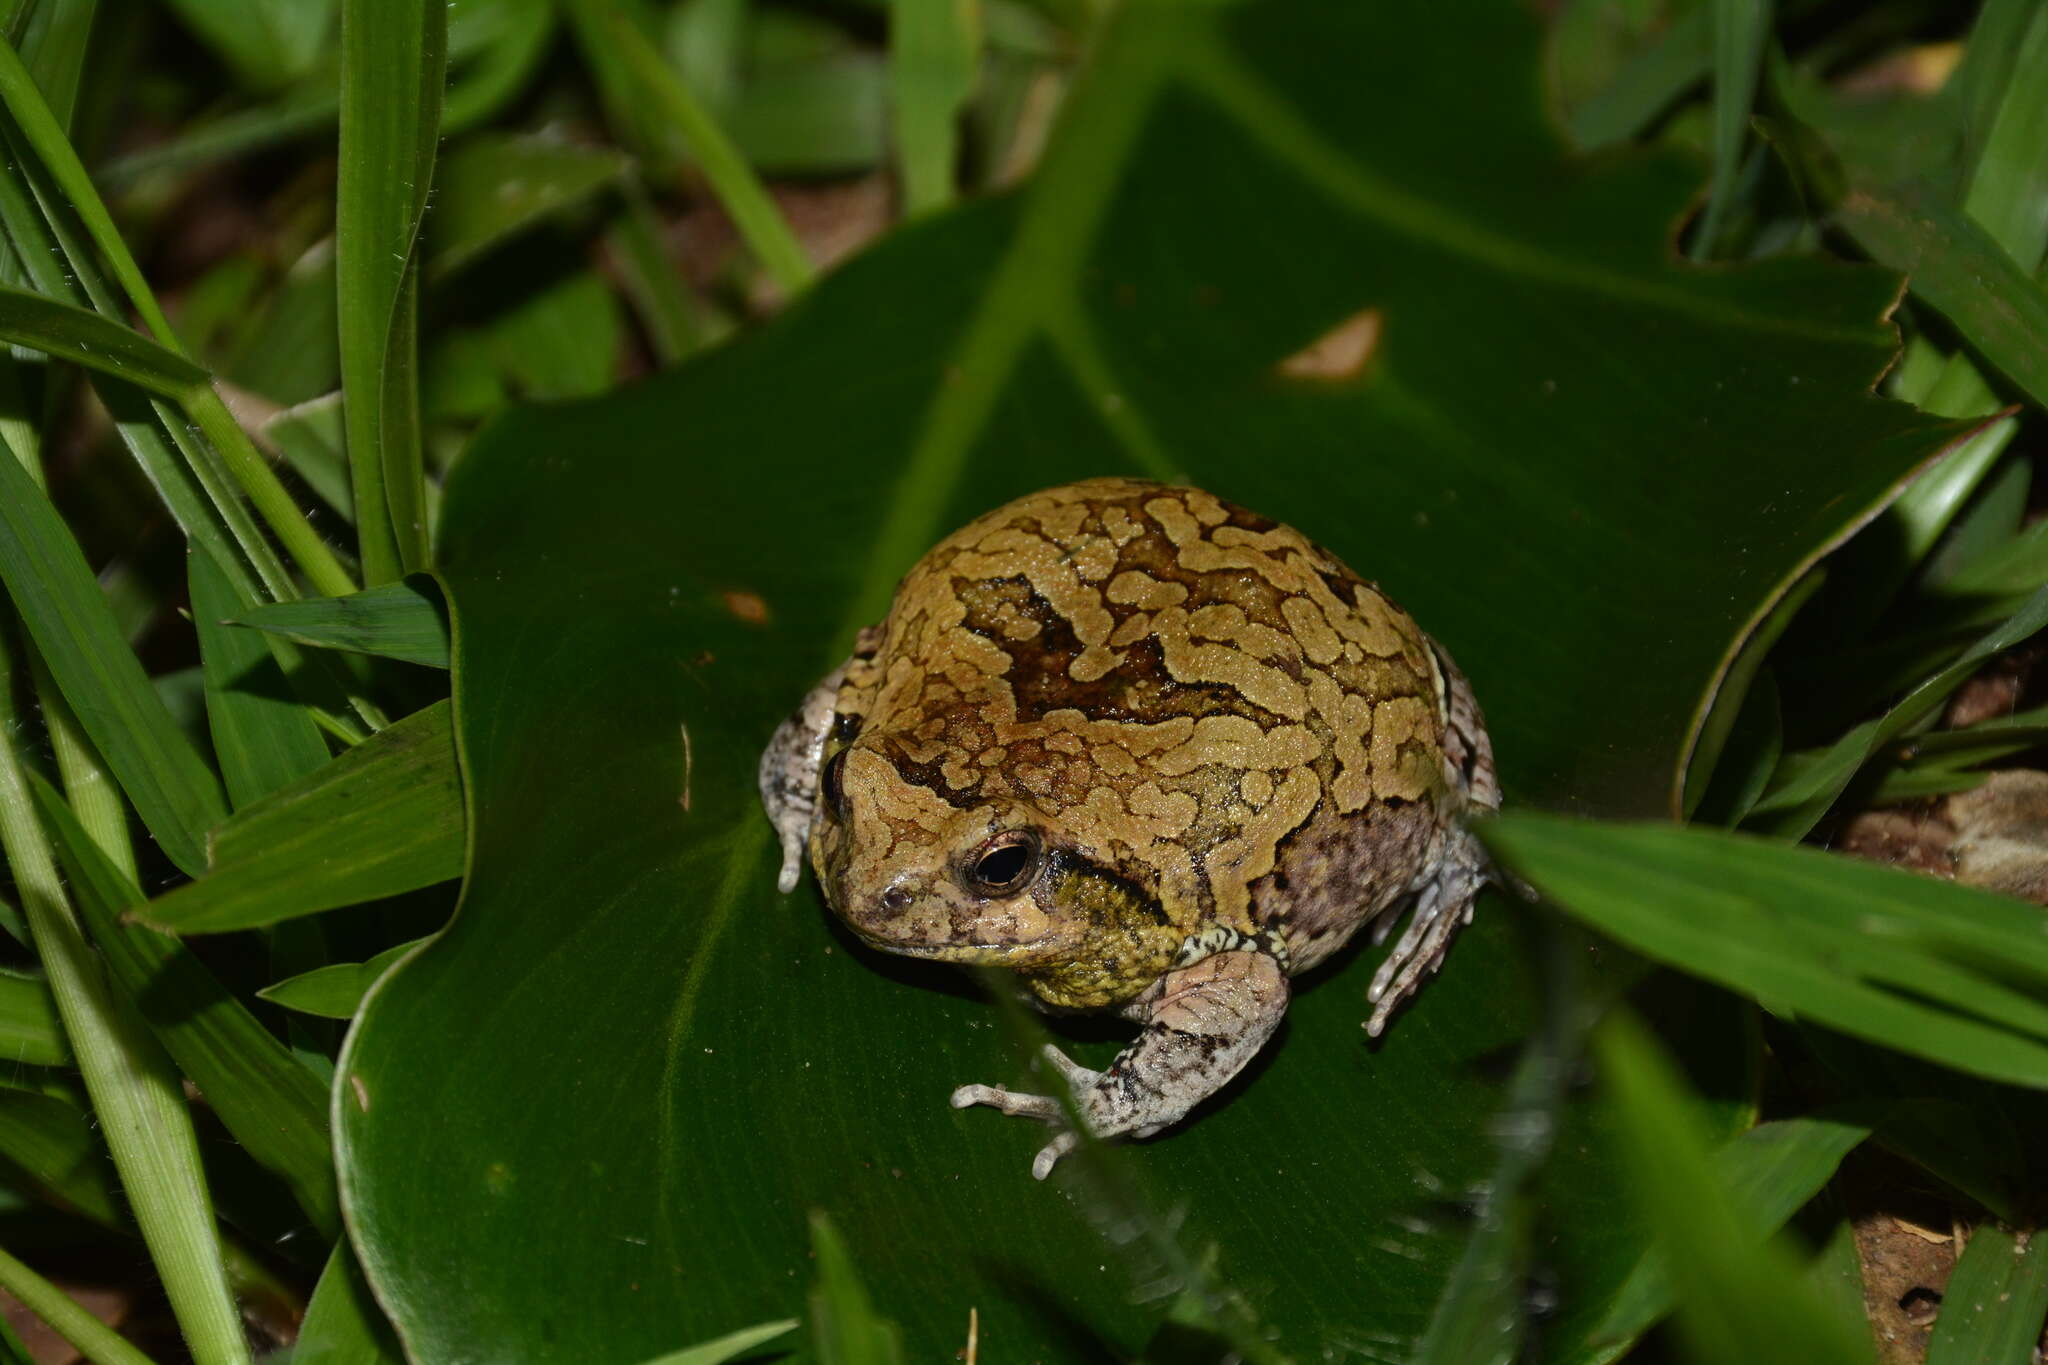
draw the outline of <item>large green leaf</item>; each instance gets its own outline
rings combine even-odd
[[[1567,161],[1539,114],[1533,24],[1512,0],[1429,7],[1276,4],[1236,12],[1136,3],[1110,24],[1027,195],[932,219],[827,280],[774,327],[611,400],[538,409],[497,427],[456,468],[441,530],[472,851],[463,907],[449,931],[372,990],[342,1065],[340,1159],[367,1276],[419,1356],[634,1362],[803,1305],[806,1210],[827,1210],[913,1359],[958,1351],[973,1307],[986,1351],[1021,1360],[1135,1353],[1196,1264],[1210,1264],[1295,1357],[1348,1345],[1399,1358],[1423,1330],[1465,1243],[1464,1195],[1494,1167],[1495,1055],[1528,1032],[1534,979],[1510,920],[1486,902],[1441,976],[1380,1044],[1362,1037],[1364,965],[1305,989],[1269,1062],[1197,1122],[1112,1163],[1180,1228],[1108,1249],[1090,1220],[1096,1198],[1028,1181],[1037,1135],[1012,1119],[944,1108],[955,1083],[1032,1079],[992,1013],[949,972],[873,957],[834,932],[813,890],[782,898],[752,778],[759,745],[927,545],[964,518],[1036,486],[1107,471],[1178,474],[1303,528],[1381,582],[1459,657],[1489,712],[1511,802],[1617,814],[1671,810],[1687,743],[1720,668],[1794,573],[1856,524],[1954,431],[1873,397],[1895,282],[1879,272],[1800,260],[1695,272],[1669,258],[1667,228],[1699,181],[1697,168],[1664,159]],[[1563,1146],[1545,1185],[1544,1255],[1570,1260],[1582,1304],[1617,1293],[1644,1244],[1612,1231],[1612,1176],[1598,1142]],[[1370,356],[1282,363],[1343,324]],[[1081,1028],[1078,1052],[1100,1062],[1116,1042]]]

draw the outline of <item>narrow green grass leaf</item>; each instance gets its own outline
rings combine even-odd
[[[330,752],[310,712],[295,699],[281,666],[262,636],[226,624],[250,608],[204,550],[188,554],[188,576],[191,606],[200,645],[210,737],[233,806],[240,808],[318,768],[328,760]]]
[[[890,7],[890,79],[897,160],[906,215],[915,215],[943,207],[953,201],[959,148],[958,118],[973,90],[981,59],[981,20],[979,0],[892,0]]]
[[[1773,1242],[1759,1246],[1734,1209],[1733,1198],[1698,1139],[1689,1096],[1667,1057],[1634,1016],[1617,1011],[1595,1034],[1595,1043],[1627,1154],[1634,1198],[1657,1231],[1675,1291],[1679,1323],[1700,1365],[1867,1365],[1870,1350],[1803,1285],[1793,1256]]]
[[[426,268],[431,279],[445,278],[507,239],[616,183],[630,167],[630,159],[615,150],[582,146],[553,138],[492,133],[467,138],[445,153],[436,171],[434,209],[426,243]]]
[[[175,1068],[128,1003],[111,990],[69,907],[14,744],[17,728],[13,698],[15,668],[4,632],[0,632],[0,835],[50,988],[130,1206],[196,1365],[248,1365],[249,1352],[224,1274],[221,1250],[196,1138]],[[0,458],[0,470],[19,475],[14,461]],[[0,494],[0,506],[11,506],[13,499]]]
[[[55,1285],[6,1252],[0,1250],[0,1286],[95,1365],[153,1365],[151,1358]]]
[[[372,1295],[349,1241],[345,1237],[335,1247],[316,1287],[292,1353],[292,1365],[404,1365],[405,1357],[394,1333]]]
[[[1518,813],[1490,821],[1481,830],[1490,847],[1553,902],[1649,957],[1747,994],[1775,1011],[1804,1018],[1971,1073],[2024,1085],[2048,1088],[2048,1007],[2028,1000],[2048,999],[2048,944],[2037,909],[2006,898],[1815,850],[1699,828],[1615,824]]]
[[[147,900],[91,843],[59,795],[39,778],[33,778],[34,794],[79,900],[79,907],[115,988],[128,999],[181,1070],[206,1095],[209,1105],[255,1160],[283,1180],[322,1237],[339,1233],[340,1219],[327,1133],[326,1090],[181,942],[123,921]]]
[[[166,402],[94,370],[88,373],[121,438],[185,535],[246,581],[252,595],[259,579],[271,596],[296,596],[291,577],[240,501],[209,451],[183,431],[184,423]],[[0,277],[30,281],[44,297],[97,306],[103,314],[113,312],[113,301],[91,261],[70,260],[29,189],[27,175],[0,175]]]
[[[122,324],[97,313],[37,293],[0,286],[0,339],[41,351],[133,383],[149,391],[181,402],[209,380],[207,370]]]
[[[42,0],[34,5],[16,5],[14,41],[37,86],[62,126],[69,128],[75,111],[79,87],[99,0]]]
[[[434,169],[446,63],[446,6],[436,0],[342,0],[340,147],[336,240],[344,403],[361,564],[370,587],[424,566],[428,557],[417,387],[418,234]]]
[[[172,719],[125,640],[74,539],[46,497],[14,459],[0,457],[0,573],[42,657],[85,730],[167,855],[183,870],[195,874],[205,866],[204,833],[227,814],[219,783]]]
[[[175,347],[175,337],[140,269],[129,252],[67,136],[64,124],[45,100],[33,77],[11,45],[0,39],[0,98],[43,166],[76,213],[150,332],[162,343]]]
[[[2048,245],[2048,158],[2041,154],[2048,142],[2048,11],[2036,7],[2013,60],[2011,75],[1989,126],[1970,178],[1963,209],[2026,271],[2036,270]]]
[[[2033,277],[1983,228],[1920,187],[1889,190],[1859,185],[1842,198],[1835,218],[1874,259],[1907,275],[1913,293],[1949,319],[1989,361],[2039,403],[2048,403],[2048,352],[2038,342],[2048,331],[2048,301]]]
[[[16,166],[21,177],[35,184],[44,228],[59,246],[72,276],[53,287],[47,276],[37,276],[44,293],[42,316],[31,306],[15,299],[2,314],[16,324],[42,329],[56,344],[73,348],[60,354],[175,400],[214,448],[204,452],[179,420],[165,418],[166,429],[198,473],[218,459],[320,591],[334,594],[354,587],[225,407],[206,373],[187,358],[81,163],[16,55],[0,42],[0,95],[39,164]],[[149,351],[142,337],[125,340],[106,331],[105,326],[128,332],[98,276],[90,251],[51,199],[64,196],[163,350]],[[94,334],[80,318],[63,319],[64,299],[82,287],[104,325]],[[19,202],[18,185],[9,186],[17,200],[6,216],[18,251],[35,258],[36,244],[20,237],[30,213]],[[159,386],[178,377],[166,353],[198,372],[174,392]],[[230,492],[209,490],[229,522],[241,510]],[[248,535],[238,528],[238,537],[260,569],[264,564]],[[292,595],[289,583],[272,583],[281,595]],[[45,271],[58,263],[42,260]]]
[[[443,700],[388,727],[305,778],[236,813],[212,834],[213,871],[151,902],[134,917],[154,927],[180,933],[213,932],[255,927],[427,886],[459,876],[463,865],[465,820],[447,702]]]
[[[758,1324],[682,1350],[645,1361],[642,1365],[718,1365],[755,1353],[755,1349],[793,1330],[798,1324],[794,1318]]]
[[[1868,1126],[1816,1116],[1764,1123],[1722,1144],[1708,1158],[1715,1187],[1724,1192],[1733,1215],[1750,1245],[1760,1244],[1825,1187],[1846,1155],[1870,1135]],[[1635,1340],[1671,1309],[1674,1293],[1668,1265],[1660,1249],[1644,1255],[1580,1353],[1568,1353],[1558,1365],[1607,1358],[1613,1350]]]
[[[777,284],[788,294],[798,293],[811,281],[814,270],[802,247],[754,172],[722,128],[683,83],[651,41],[612,0],[566,0],[587,60],[618,60],[637,87],[642,98],[674,126],[687,143],[704,178],[747,245]]]
[[[2048,1316],[2048,1240],[2036,1230],[2018,1232],[1988,1221],[1975,1228],[1949,1279],[1927,1348],[1924,1365],[2029,1365],[2042,1335],[2044,1316]]]
[[[1681,14],[1653,44],[1629,60],[1606,89],[1570,110],[1565,121],[1573,141],[1582,149],[1593,150],[1633,137],[1711,70],[1715,56],[1715,32],[1711,8],[1702,4]]]
[[[364,996],[389,967],[426,940],[418,939],[398,944],[362,963],[336,963],[297,975],[257,991],[257,996],[289,1009],[323,1018],[348,1019],[354,1016]]]
[[[879,1314],[859,1276],[855,1261],[846,1243],[825,1213],[814,1210],[809,1217],[816,1279],[809,1296],[812,1345],[820,1365],[900,1365],[902,1354],[900,1332],[894,1324]]]
[[[1762,62],[1763,48],[1771,27],[1770,0],[1708,0],[1712,18],[1713,75],[1712,116],[1712,177],[1706,207],[1694,232],[1691,254],[1696,261],[1710,258],[1727,217],[1740,168]]]
[[[1824,753],[1790,773],[1754,806],[1751,826],[1789,840],[1803,837],[1814,826],[1871,758],[1927,716],[1988,659],[2035,634],[2048,624],[2048,586],[2036,590],[2015,614],[1969,646],[1880,717],[1856,726]]]
[[[47,983],[41,977],[0,970],[0,1062],[44,1066],[63,1065],[71,1058]]]
[[[386,657],[440,669],[450,667],[449,632],[445,609],[428,579],[413,579],[384,585],[345,597],[308,599],[259,607],[240,616],[234,623],[287,637],[304,644]]]
[[[76,1103],[58,1096],[11,1088],[0,1089],[0,1157],[13,1164],[53,1203],[108,1228],[125,1227],[125,1215],[118,1192],[118,1179],[92,1117]]]

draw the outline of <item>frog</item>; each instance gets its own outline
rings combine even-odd
[[[1052,1127],[1030,1170],[1041,1181],[1082,1138],[1146,1138],[1167,1130],[1228,1084],[1271,1040],[1287,1012],[1293,979],[1327,961],[1368,925],[1382,944],[1406,912],[1406,927],[1369,980],[1365,1029],[1373,1038],[1436,970],[1495,870],[1471,825],[1501,804],[1490,739],[1471,687],[1450,656],[1381,590],[1298,530],[1196,488],[1131,477],[1100,477],[1038,491],[986,513],[939,542],[902,577],[883,621],[858,632],[851,656],[813,688],[768,742],[758,769],[761,799],[781,845],[780,892],[795,891],[807,860],[830,908],[863,944],[906,957],[1004,969],[1047,1012],[1114,1012],[1137,1026],[1137,1036],[1098,1072],[1049,1043],[1042,1054],[1069,1096],[961,1084],[952,1107],[986,1106]]]

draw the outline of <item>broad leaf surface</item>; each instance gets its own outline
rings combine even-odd
[[[780,897],[752,768],[770,729],[884,607],[895,577],[952,525],[1032,487],[1110,471],[1179,476],[1297,525],[1379,581],[1459,658],[1489,714],[1511,803],[1607,814],[1669,812],[1689,737],[1719,668],[1789,579],[1954,433],[1867,392],[1891,354],[1890,277],[1806,260],[1697,272],[1671,260],[1667,241],[1699,169],[1665,160],[1568,161],[1540,116],[1534,29],[1509,0],[1428,7],[1277,4],[1228,12],[1133,4],[1106,36],[1028,193],[905,230],[822,284],[773,327],[612,399],[534,410],[496,428],[456,471],[441,528],[472,849],[464,905],[447,934],[372,990],[338,1084],[344,1188],[369,1279],[419,1359],[639,1362],[746,1322],[803,1312],[808,1209],[829,1212],[915,1360],[959,1351],[973,1307],[990,1358],[1061,1360],[1136,1353],[1176,1289],[1145,1256],[1104,1245],[1085,1186],[1028,1180],[1036,1127],[944,1102],[959,1081],[1033,1082],[993,1011],[959,976],[854,950],[809,887]],[[1156,1207],[1181,1210],[1180,1245],[1238,1291],[1290,1356],[1404,1357],[1427,1322],[1470,1226],[1450,1205],[1496,1164],[1497,1057],[1528,1031],[1535,982],[1504,906],[1488,901],[1439,978],[1378,1044],[1363,1037],[1365,963],[1308,981],[1269,1057],[1192,1126],[1114,1157]],[[1561,1144],[1538,1242],[1577,1307],[1613,1296],[1643,1250],[1622,1230],[1602,1144]],[[1098,1065],[1121,1035],[1090,1025],[1069,1030]]]

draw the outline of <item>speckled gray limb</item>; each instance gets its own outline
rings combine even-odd
[[[1143,1023],[1141,1034],[1100,1073],[1083,1068],[1049,1044],[1043,1055],[1066,1078],[1083,1122],[1095,1137],[1150,1136],[1183,1119],[1195,1106],[1228,1083],[1262,1048],[1284,1017],[1289,997],[1288,979],[1276,959],[1254,950],[1220,952],[1166,974],[1124,1012]],[[972,1084],[956,1088],[950,1100],[955,1109],[979,1104],[1053,1124],[1061,1130],[1035,1157],[1031,1174],[1041,1180],[1078,1142],[1056,1097],[1011,1092],[1001,1087]]]
[[[778,881],[778,891],[787,894],[798,885],[816,808],[823,750],[833,722],[836,697],[848,667],[842,665],[813,688],[796,711],[777,729],[763,753],[758,772],[758,784],[764,807],[777,833],[783,855]]]
[[[1451,795],[1450,817],[1424,865],[1429,871],[1411,886],[1406,905],[1412,907],[1406,930],[1377,970],[1368,990],[1368,999],[1375,1007],[1365,1026],[1370,1035],[1379,1036],[1393,1011],[1439,969],[1458,928],[1472,920],[1474,899],[1486,883],[1500,879],[1485,848],[1462,823],[1467,816],[1488,814],[1498,809],[1501,799],[1490,742],[1468,682],[1442,647],[1430,641],[1441,684],[1439,700],[1444,722],[1443,756],[1445,780]],[[1384,941],[1399,918],[1398,907],[1375,926],[1374,942]]]

